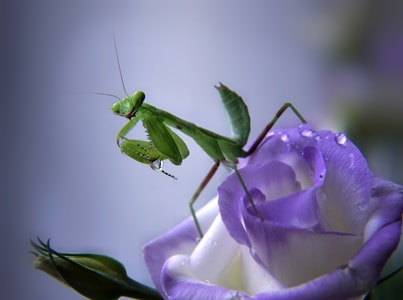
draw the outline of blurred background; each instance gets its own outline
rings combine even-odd
[[[1,119],[2,149],[0,220],[1,236],[1,296],[5,299],[83,299],[78,294],[31,267],[29,240],[38,236],[45,240],[50,238],[52,247],[67,252],[97,252],[112,256],[124,263],[130,276],[147,284],[151,282],[142,259],[142,245],[188,217],[188,200],[213,162],[190,139],[186,138],[191,154],[179,168],[167,163],[164,170],[178,177],[176,181],[122,155],[115,143],[115,135],[126,121],[112,114],[109,106],[116,100],[105,96],[71,92],[103,92],[124,96],[112,40],[115,33],[125,83],[129,93],[138,90],[145,91],[147,102],[211,130],[228,135],[229,128],[214,85],[221,81],[239,93],[248,104],[252,122],[251,142],[285,101],[292,101],[315,128],[346,131],[368,158],[371,168],[381,176],[403,184],[403,1],[254,1],[224,0],[191,1],[16,0],[0,2],[2,115]],[[201,206],[214,196],[216,187],[228,172],[222,168],[200,197],[197,206]],[[397,299],[403,278],[401,274],[381,290],[382,299]],[[291,113],[287,113],[276,126],[298,126],[298,119]],[[394,256],[385,272],[402,263],[402,254]],[[139,126],[138,137],[144,134]]]

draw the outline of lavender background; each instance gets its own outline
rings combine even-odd
[[[191,140],[186,138],[192,155],[179,168],[166,163],[166,170],[180,179],[175,181],[121,155],[114,141],[116,134],[126,121],[109,112],[114,98],[69,92],[74,91],[98,91],[123,96],[113,45],[113,31],[116,36],[124,79],[129,92],[139,89],[146,93],[148,102],[209,129],[227,134],[228,128],[214,85],[221,81],[238,92],[247,101],[252,119],[251,142],[284,101],[292,101],[315,127],[341,130],[355,122],[347,119],[346,112],[358,110],[363,116],[369,108],[382,106],[387,116],[382,126],[389,127],[387,121],[401,118],[402,109],[403,50],[400,17],[403,11],[396,8],[397,1],[385,1],[380,5],[375,1],[102,1],[16,0],[1,3],[1,93],[3,97],[1,113],[2,155],[0,218],[1,238],[1,295],[6,299],[82,299],[79,295],[61,285],[46,275],[32,269],[28,241],[36,237],[49,238],[56,249],[74,252],[98,252],[113,256],[125,264],[130,276],[145,283],[151,283],[142,260],[141,248],[144,243],[168,229],[189,215],[187,201],[213,162]],[[384,176],[401,183],[401,131],[391,135],[394,152],[389,152],[391,146],[383,144],[375,149],[367,149],[373,168]],[[228,174],[222,168],[199,200],[198,207],[215,195],[216,185]],[[298,120],[289,112],[277,126],[295,126]],[[134,134],[143,134],[141,128]]]

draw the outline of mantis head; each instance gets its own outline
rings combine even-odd
[[[137,91],[132,95],[125,98],[113,104],[111,108],[112,112],[118,115],[123,116],[129,119],[133,117],[138,109],[140,108],[145,98],[145,94],[141,91]]]

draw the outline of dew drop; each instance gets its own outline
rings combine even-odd
[[[207,278],[205,281],[204,279],[204,283],[209,284],[210,284],[210,282]]]
[[[270,131],[267,135],[266,137],[269,138],[273,137],[275,135],[274,131]]]
[[[251,247],[250,252],[253,257],[257,255],[257,253],[255,249],[253,247],[252,249]]]
[[[288,142],[289,140],[289,135],[285,133],[280,136],[282,137],[280,137],[283,142]]]
[[[318,203],[322,203],[326,202],[327,198],[326,194],[322,191],[318,190],[316,194],[316,196]]]
[[[214,247],[217,245],[217,241],[216,240],[212,240],[211,242],[211,246]]]
[[[337,133],[335,136],[335,141],[336,139],[337,144],[341,145],[345,145],[347,141],[347,136],[346,138],[345,134],[341,133]]]
[[[362,204],[362,203],[358,205],[358,207],[360,211],[365,211],[367,206],[366,204]]]
[[[239,300],[243,299],[243,297],[241,293],[240,292],[236,292],[236,294],[232,295],[230,299],[231,300]]]
[[[314,136],[314,131],[310,129],[306,128],[302,129],[300,132],[301,136],[308,138],[310,138]]]
[[[180,266],[182,266],[182,267],[186,265],[186,260],[184,259],[180,261]]]

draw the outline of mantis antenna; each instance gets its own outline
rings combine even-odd
[[[123,90],[126,96],[129,97],[129,95],[126,89],[122,73],[120,61],[118,53],[117,42],[116,44],[116,39],[115,35],[113,35],[114,45],[115,54],[117,61],[119,72],[120,77]]]

